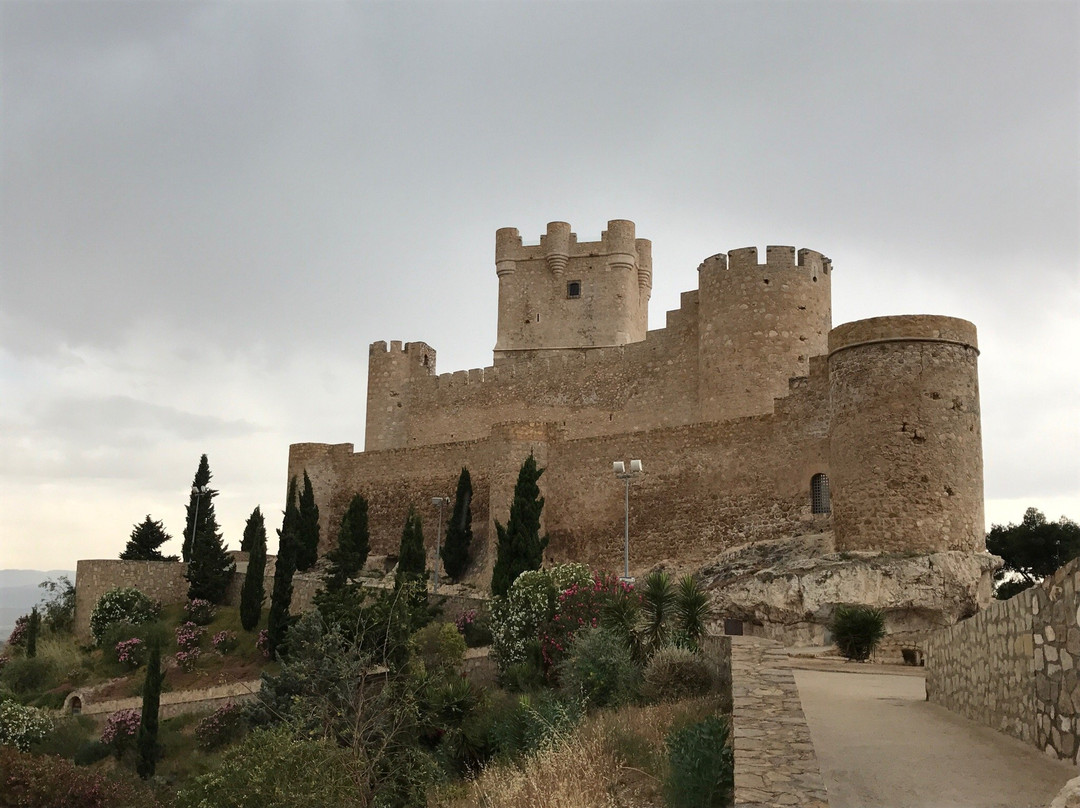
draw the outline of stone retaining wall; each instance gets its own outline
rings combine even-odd
[[[230,701],[235,702],[247,701],[257,697],[261,686],[261,680],[255,679],[198,689],[164,692],[160,696],[160,718],[168,718],[183,714],[209,712]],[[78,699],[79,714],[104,717],[119,710],[131,709],[142,710],[142,696],[94,702],[91,692],[77,690],[67,696],[62,712],[71,714],[75,703]]]
[[[926,698],[968,718],[1031,743],[1051,756],[1080,763],[1080,559],[1065,566],[1046,581],[1005,601],[997,601],[976,616],[931,635],[926,644]]]

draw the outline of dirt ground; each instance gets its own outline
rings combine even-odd
[[[796,669],[794,673],[823,776],[828,789],[831,808],[1045,808],[1075,772],[1071,763],[1053,760],[1030,745],[967,720],[925,700],[924,680],[921,676]]]

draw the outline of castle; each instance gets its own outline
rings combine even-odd
[[[613,220],[597,242],[579,242],[567,223],[553,221],[537,245],[525,244],[515,228],[496,232],[495,266],[499,287],[497,336],[492,367],[437,375],[435,349],[422,342],[375,342],[370,346],[365,452],[354,452],[352,444],[300,443],[289,448],[288,476],[310,474],[320,511],[324,552],[333,546],[344,509],[357,491],[368,498],[372,552],[394,554],[410,505],[424,515],[430,552],[436,542],[434,496],[452,496],[461,467],[469,467],[473,482],[474,578],[483,585],[494,558],[494,521],[506,522],[518,469],[531,451],[546,470],[541,479],[548,561],[576,560],[604,569],[622,568],[624,484],[612,474],[612,461],[642,459],[646,473],[633,480],[629,498],[630,566],[638,575],[659,564],[686,570],[738,545],[813,533],[831,533],[835,552],[874,550],[897,553],[977,552],[984,538],[982,461],[976,330],[969,321],[943,316],[886,316],[831,327],[831,260],[812,250],[770,245],[762,262],[755,247],[712,255],[699,265],[699,289],[684,293],[662,329],[648,330],[648,303],[652,286],[651,242],[637,238],[632,221]]]

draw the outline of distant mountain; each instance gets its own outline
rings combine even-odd
[[[29,612],[47,593],[39,588],[39,584],[47,580],[65,576],[74,582],[75,572],[70,570],[0,570],[0,645],[5,643],[18,617]]]

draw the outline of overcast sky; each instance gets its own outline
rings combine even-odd
[[[988,523],[1018,521],[1028,505],[1080,520],[1080,239],[1078,235],[1080,5],[1073,2],[723,3],[4,2],[0,14],[0,568],[73,568],[77,558],[114,557],[147,512],[179,538],[189,488],[201,453],[209,454],[220,524],[234,550],[250,510],[260,504],[274,527],[283,506],[288,445],[304,441],[363,444],[367,345],[374,340],[424,340],[437,349],[440,372],[490,365],[496,322],[495,229],[514,225],[534,244],[550,219],[569,221],[581,240],[595,240],[610,218],[628,218],[654,246],[653,328],[696,282],[701,259],[740,246],[782,244],[818,249],[834,259],[833,324],[884,314],[927,313],[963,316],[978,326]]]

